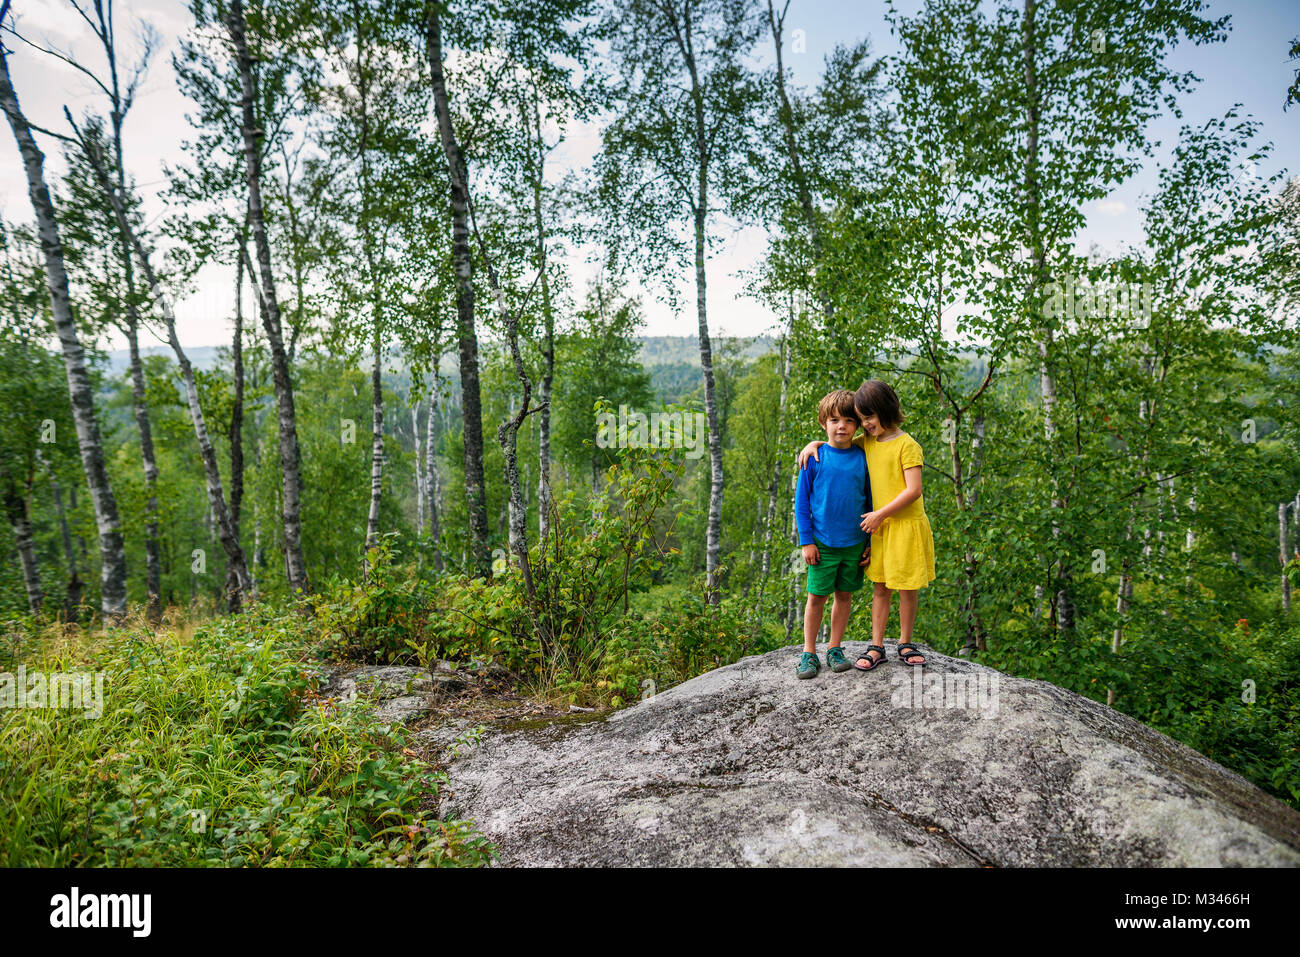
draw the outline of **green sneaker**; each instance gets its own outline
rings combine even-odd
[[[831,670],[838,673],[850,670],[852,666],[845,657],[841,646],[837,646],[828,649],[827,654],[827,663]]]
[[[815,653],[803,652],[797,670],[797,676],[801,679],[807,679],[815,677],[819,673],[820,667],[820,661],[818,657]]]

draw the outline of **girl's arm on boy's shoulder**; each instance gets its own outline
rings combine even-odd
[[[810,456],[814,461],[819,461],[819,448],[826,443],[822,440],[815,440],[808,443],[800,452],[798,456],[798,463],[801,469],[805,468]],[[865,432],[861,432],[851,441],[865,452],[867,436]]]
[[[815,461],[819,461],[818,449],[821,445],[825,444],[824,440],[814,440],[806,445],[798,454],[798,464],[801,470],[805,469],[810,456]]]

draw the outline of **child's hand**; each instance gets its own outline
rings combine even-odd
[[[863,514],[863,520],[860,526],[862,530],[870,534],[876,532],[883,522],[885,517],[878,510]]]
[[[818,440],[809,443],[801,450],[798,456],[798,462],[800,469],[805,468],[807,459],[811,455],[814,460],[819,462],[819,456],[818,451],[821,445],[826,443]]]
[[[864,549],[862,556],[858,564],[859,567],[863,567],[869,564],[870,558],[871,548],[869,544],[867,544]]]
[[[803,545],[802,550],[803,557],[806,563],[812,565],[818,565],[820,560],[819,550],[815,544]]]

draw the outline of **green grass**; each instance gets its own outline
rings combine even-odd
[[[31,671],[102,671],[105,675],[104,711],[97,719],[72,710],[13,708],[0,709],[0,866],[328,866],[479,865],[488,862],[492,849],[467,821],[439,821],[434,808],[438,781],[430,767],[403,753],[403,730],[378,724],[363,703],[337,704],[315,696],[316,679],[305,664],[301,620],[255,608],[246,614],[201,625],[188,637],[136,629],[111,630],[91,645],[48,637],[17,642],[0,669],[12,671],[21,662]]]

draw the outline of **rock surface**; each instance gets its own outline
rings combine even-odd
[[[344,701],[363,700],[380,723],[404,725],[409,732],[409,743],[419,758],[438,767],[473,750],[485,734],[502,725],[517,726],[522,722],[540,722],[569,714],[566,710],[528,697],[514,688],[518,678],[499,664],[478,662],[467,666],[436,660],[430,669],[398,665],[364,666],[343,662],[316,663],[306,666],[317,678],[316,698]]]
[[[433,670],[422,668],[392,665],[361,667],[349,673],[322,670],[324,683],[323,694],[349,702],[360,693],[375,700],[374,715],[381,721],[392,723],[409,723],[431,712],[440,696],[453,695],[463,691],[473,679],[473,675],[457,673],[440,665]]]
[[[1295,866],[1300,864],[1300,814],[1202,755],[1116,711],[1049,683],[1009,677],[975,663],[926,650],[929,664],[919,673],[901,664],[889,644],[890,663],[874,670],[795,679],[796,650],[782,649],[717,669],[608,717],[583,715],[496,734],[449,765],[443,812],[471,818],[496,845],[503,865]],[[850,661],[866,644],[848,642]]]

